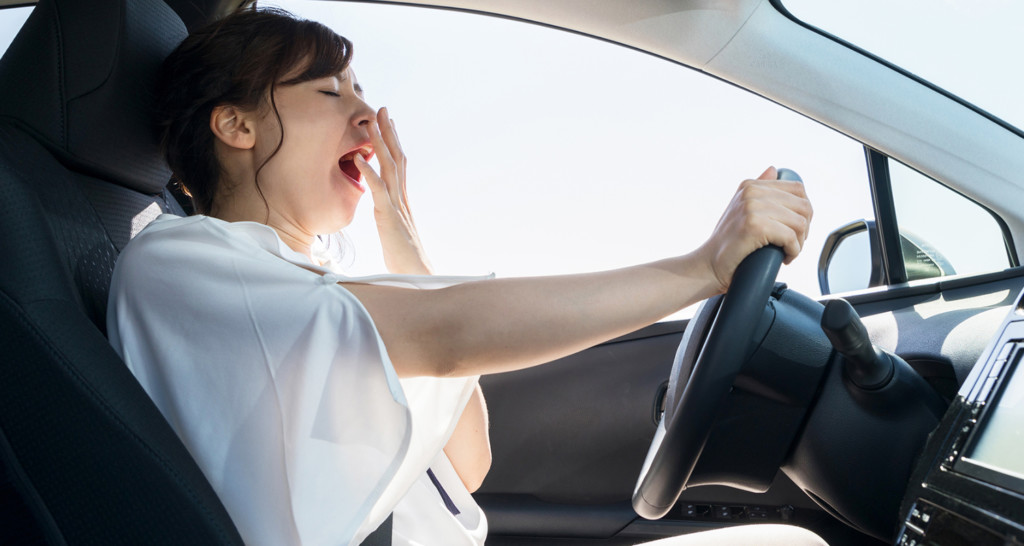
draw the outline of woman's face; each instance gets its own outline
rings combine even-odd
[[[280,140],[282,126],[284,135],[281,147],[259,173],[259,186],[274,216],[311,235],[335,232],[351,223],[359,198],[366,191],[352,158],[358,153],[369,159],[373,152],[369,139],[367,126],[375,116],[375,111],[363,100],[362,91],[351,68],[339,75],[287,86],[277,86],[273,97],[282,122],[279,126],[271,108],[260,120],[255,152],[257,158],[270,157]]]

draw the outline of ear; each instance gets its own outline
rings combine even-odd
[[[242,149],[252,149],[255,144],[255,131],[256,125],[254,116],[250,113],[231,105],[219,105],[212,110],[210,118],[210,129],[218,140],[233,148]]]

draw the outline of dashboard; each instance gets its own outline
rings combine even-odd
[[[931,433],[915,469],[901,507],[902,524],[896,543],[902,546],[940,545],[996,545],[1024,543],[1024,365],[1024,293],[1022,291],[993,339],[964,383],[936,430]]]

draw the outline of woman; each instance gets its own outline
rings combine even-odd
[[[630,268],[584,275],[505,280],[434,277],[420,244],[405,195],[405,159],[387,110],[368,107],[349,64],[352,45],[325,27],[275,10],[242,11],[191,35],[165,62],[160,89],[160,122],[169,163],[200,214],[188,218],[162,217],[145,229],[122,253],[112,279],[108,323],[112,343],[195,457],[247,542],[273,544],[357,544],[394,512],[394,544],[479,544],[486,535],[486,520],[469,493],[481,484],[490,462],[484,403],[476,377],[544,363],[647,325],[690,304],[725,290],[740,259],[769,242],[784,247],[789,262],[800,252],[812,211],[801,184],[774,181],[774,168],[743,183],[708,242],[690,254]],[[316,249],[321,235],[335,233],[347,225],[368,186],[389,275],[365,278],[341,277]],[[170,288],[154,297],[145,288],[154,282]],[[374,153],[380,161],[379,175],[365,162]]]

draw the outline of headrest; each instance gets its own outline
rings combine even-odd
[[[185,27],[174,11],[160,0],[41,0],[34,10],[0,62],[0,121],[11,121],[30,133],[70,168],[146,193],[160,193],[169,180],[170,172],[162,155],[152,117],[153,91],[157,72],[162,61],[187,35]]]

